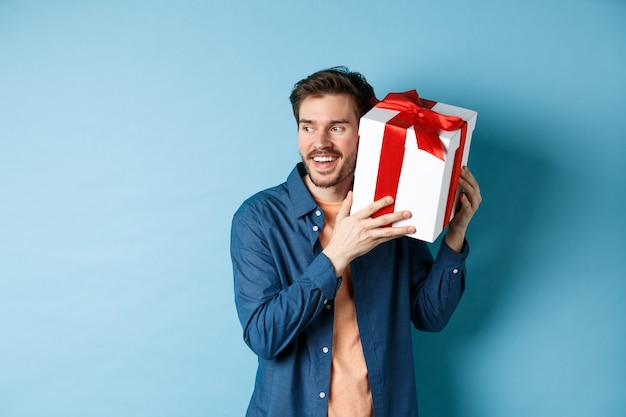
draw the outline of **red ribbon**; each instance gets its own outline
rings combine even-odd
[[[416,136],[418,149],[423,150],[444,161],[444,148],[439,137],[439,130],[450,131],[461,129],[461,141],[455,155],[450,188],[448,196],[444,221],[444,228],[449,221],[457,189],[467,129],[467,124],[461,117],[440,115],[430,109],[437,103],[427,100],[421,100],[415,89],[402,93],[390,93],[375,106],[379,108],[400,111],[397,115],[387,122],[385,126],[374,199],[377,200],[386,196],[396,197],[405,148],[406,132],[409,127],[413,126]],[[374,217],[394,212],[395,203],[378,211]]]

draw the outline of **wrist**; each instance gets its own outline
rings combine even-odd
[[[449,248],[456,253],[460,253],[463,249],[463,245],[465,241],[465,230],[459,230],[458,228],[450,227],[444,239]]]
[[[326,248],[323,249],[322,253],[328,258],[332,265],[335,271],[335,276],[338,278],[342,276],[343,272],[347,267],[350,261],[341,256],[341,252],[334,251],[330,243]]]

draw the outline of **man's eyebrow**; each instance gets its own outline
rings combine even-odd
[[[347,119],[338,119],[334,120],[331,120],[329,124],[333,125],[338,124],[348,124],[351,122]],[[312,124],[316,123],[312,120],[308,119],[300,119],[298,123],[299,124]]]

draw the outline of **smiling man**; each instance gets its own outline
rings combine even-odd
[[[293,170],[285,183],[258,193],[244,202],[232,219],[231,248],[235,286],[235,301],[245,341],[259,358],[256,382],[246,416],[283,417],[347,417],[417,416],[411,325],[423,331],[439,331],[445,327],[460,300],[465,280],[465,260],[469,251],[465,236],[470,221],[482,200],[478,184],[467,168],[462,169],[460,183],[464,190],[460,206],[434,259],[425,243],[405,236],[415,231],[413,226],[391,227],[385,226],[412,215],[402,210],[372,219],[374,213],[394,201],[387,196],[350,216],[351,194],[358,144],[358,122],[375,100],[373,89],[361,74],[339,67],[318,72],[296,83],[290,98],[298,127],[298,145],[302,160]]]
[[[298,143],[303,162],[308,174],[306,178],[307,186],[319,193],[329,194],[327,198],[319,197],[326,201],[333,200],[339,201],[343,200],[350,186],[355,165],[358,141],[358,121],[353,102],[353,98],[344,94],[329,94],[322,96],[309,96],[300,103],[298,126]]]

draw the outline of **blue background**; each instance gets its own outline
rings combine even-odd
[[[626,7],[621,0],[427,1],[210,2],[194,1],[2,1],[0,12],[0,416],[49,416],[242,416],[252,390],[256,359],[243,343],[234,307],[228,243],[231,215],[250,194],[283,181],[298,159],[295,124],[287,98],[295,81],[319,69],[342,64],[365,74],[381,98],[386,92],[416,89],[425,97],[479,111],[469,164],[480,182],[485,200],[468,233],[472,249],[466,295],[448,328],[440,334],[415,333],[420,409],[423,417],[622,416],[626,407],[626,273],[625,159],[626,155]]]

